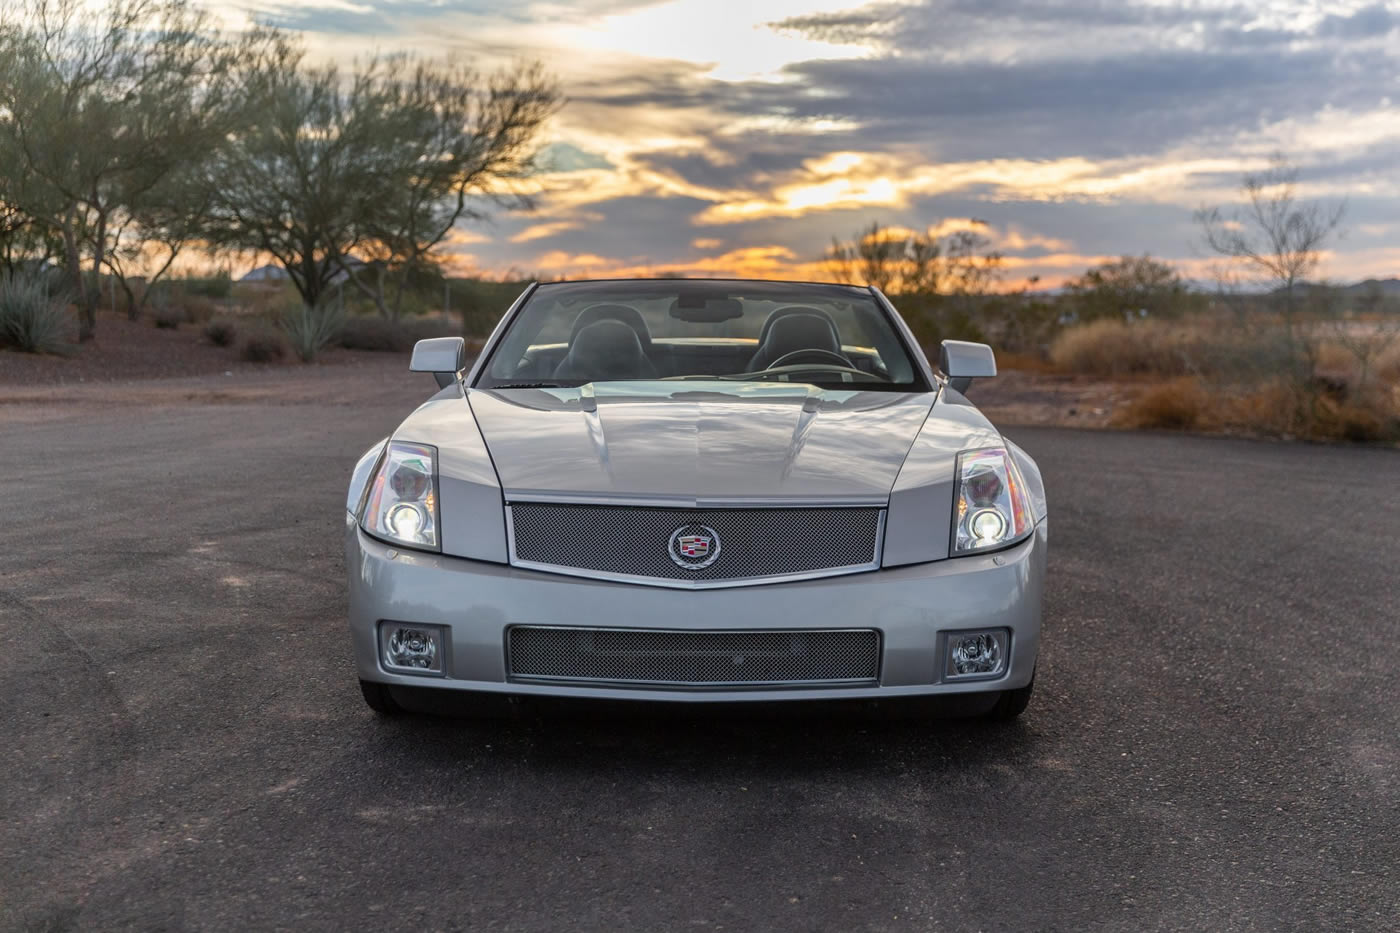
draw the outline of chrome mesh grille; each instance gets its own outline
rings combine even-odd
[[[567,680],[633,685],[748,686],[764,685],[874,682],[879,675],[880,639],[875,630],[832,630],[703,632],[562,627],[516,626],[508,631],[508,651],[511,676],[516,679]]]
[[[690,509],[559,504],[525,502],[510,505],[514,561],[582,571],[692,582],[714,581],[875,568],[882,510],[874,507]],[[697,570],[678,566],[671,556],[671,535],[685,526],[703,526],[713,530],[719,541],[713,562]]]

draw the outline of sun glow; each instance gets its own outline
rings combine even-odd
[[[838,11],[851,5],[845,0],[671,0],[658,4],[602,17],[596,24],[559,27],[557,35],[563,42],[580,49],[703,63],[709,67],[708,76],[720,80],[784,80],[783,67],[806,60],[856,58],[867,51],[858,47],[821,41],[773,28],[772,24],[792,16]]]

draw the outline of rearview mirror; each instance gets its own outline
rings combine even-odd
[[[465,340],[460,337],[441,337],[418,340],[414,346],[409,369],[413,372],[428,372],[433,374],[440,388],[445,388],[455,380],[458,372],[465,366]]]
[[[952,388],[961,393],[965,393],[973,378],[993,377],[997,375],[994,353],[991,347],[983,343],[954,340],[949,339],[941,341],[940,354],[940,368],[947,377]]]
[[[682,293],[672,302],[669,312],[671,317],[690,323],[719,323],[743,316],[743,305],[738,299]]]

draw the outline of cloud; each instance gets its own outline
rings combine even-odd
[[[728,277],[828,281],[831,277],[821,261],[804,261],[788,247],[779,245],[742,247],[719,255],[657,263],[646,257],[607,257],[596,254],[553,251],[537,256],[530,267],[544,273],[572,278],[585,278],[678,275],[689,277]]]
[[[1348,199],[1348,216],[1372,229],[1400,213],[1400,56],[1395,56],[1400,5],[1360,0],[1195,0],[1171,4],[1157,0],[903,0],[862,4],[859,0],[589,0],[565,3],[415,0],[255,0],[261,13],[306,30],[318,54],[348,58],[377,47],[476,56],[486,64],[540,56],[561,76],[569,102],[549,130],[543,171],[521,183],[541,207],[537,216],[501,215],[471,253],[485,268],[528,267],[534,259],[591,269],[693,268],[701,261],[791,275],[814,269],[832,236],[847,238],[872,220],[917,231],[985,217],[1000,249],[1029,271],[1129,252],[1189,260],[1197,248],[1192,209],[1234,198],[1239,177],[1281,149],[1302,167],[1304,196]],[[1358,231],[1333,260],[1339,270],[1365,251],[1366,262],[1389,262],[1380,235]]]
[[[613,164],[601,154],[588,151],[572,143],[560,141],[552,143],[541,148],[536,157],[537,166],[535,174],[554,174],[588,170],[592,169],[605,170],[614,168]]]

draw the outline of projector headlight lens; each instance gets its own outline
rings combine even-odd
[[[1007,450],[1002,447],[961,452],[958,458],[956,471],[957,485],[953,531],[952,554],[956,556],[1006,546],[1029,534],[1034,527],[1024,481]]]
[[[413,548],[440,550],[439,521],[437,506],[437,450],[433,446],[395,441],[388,445],[367,494],[361,517],[361,526],[371,535]]]

